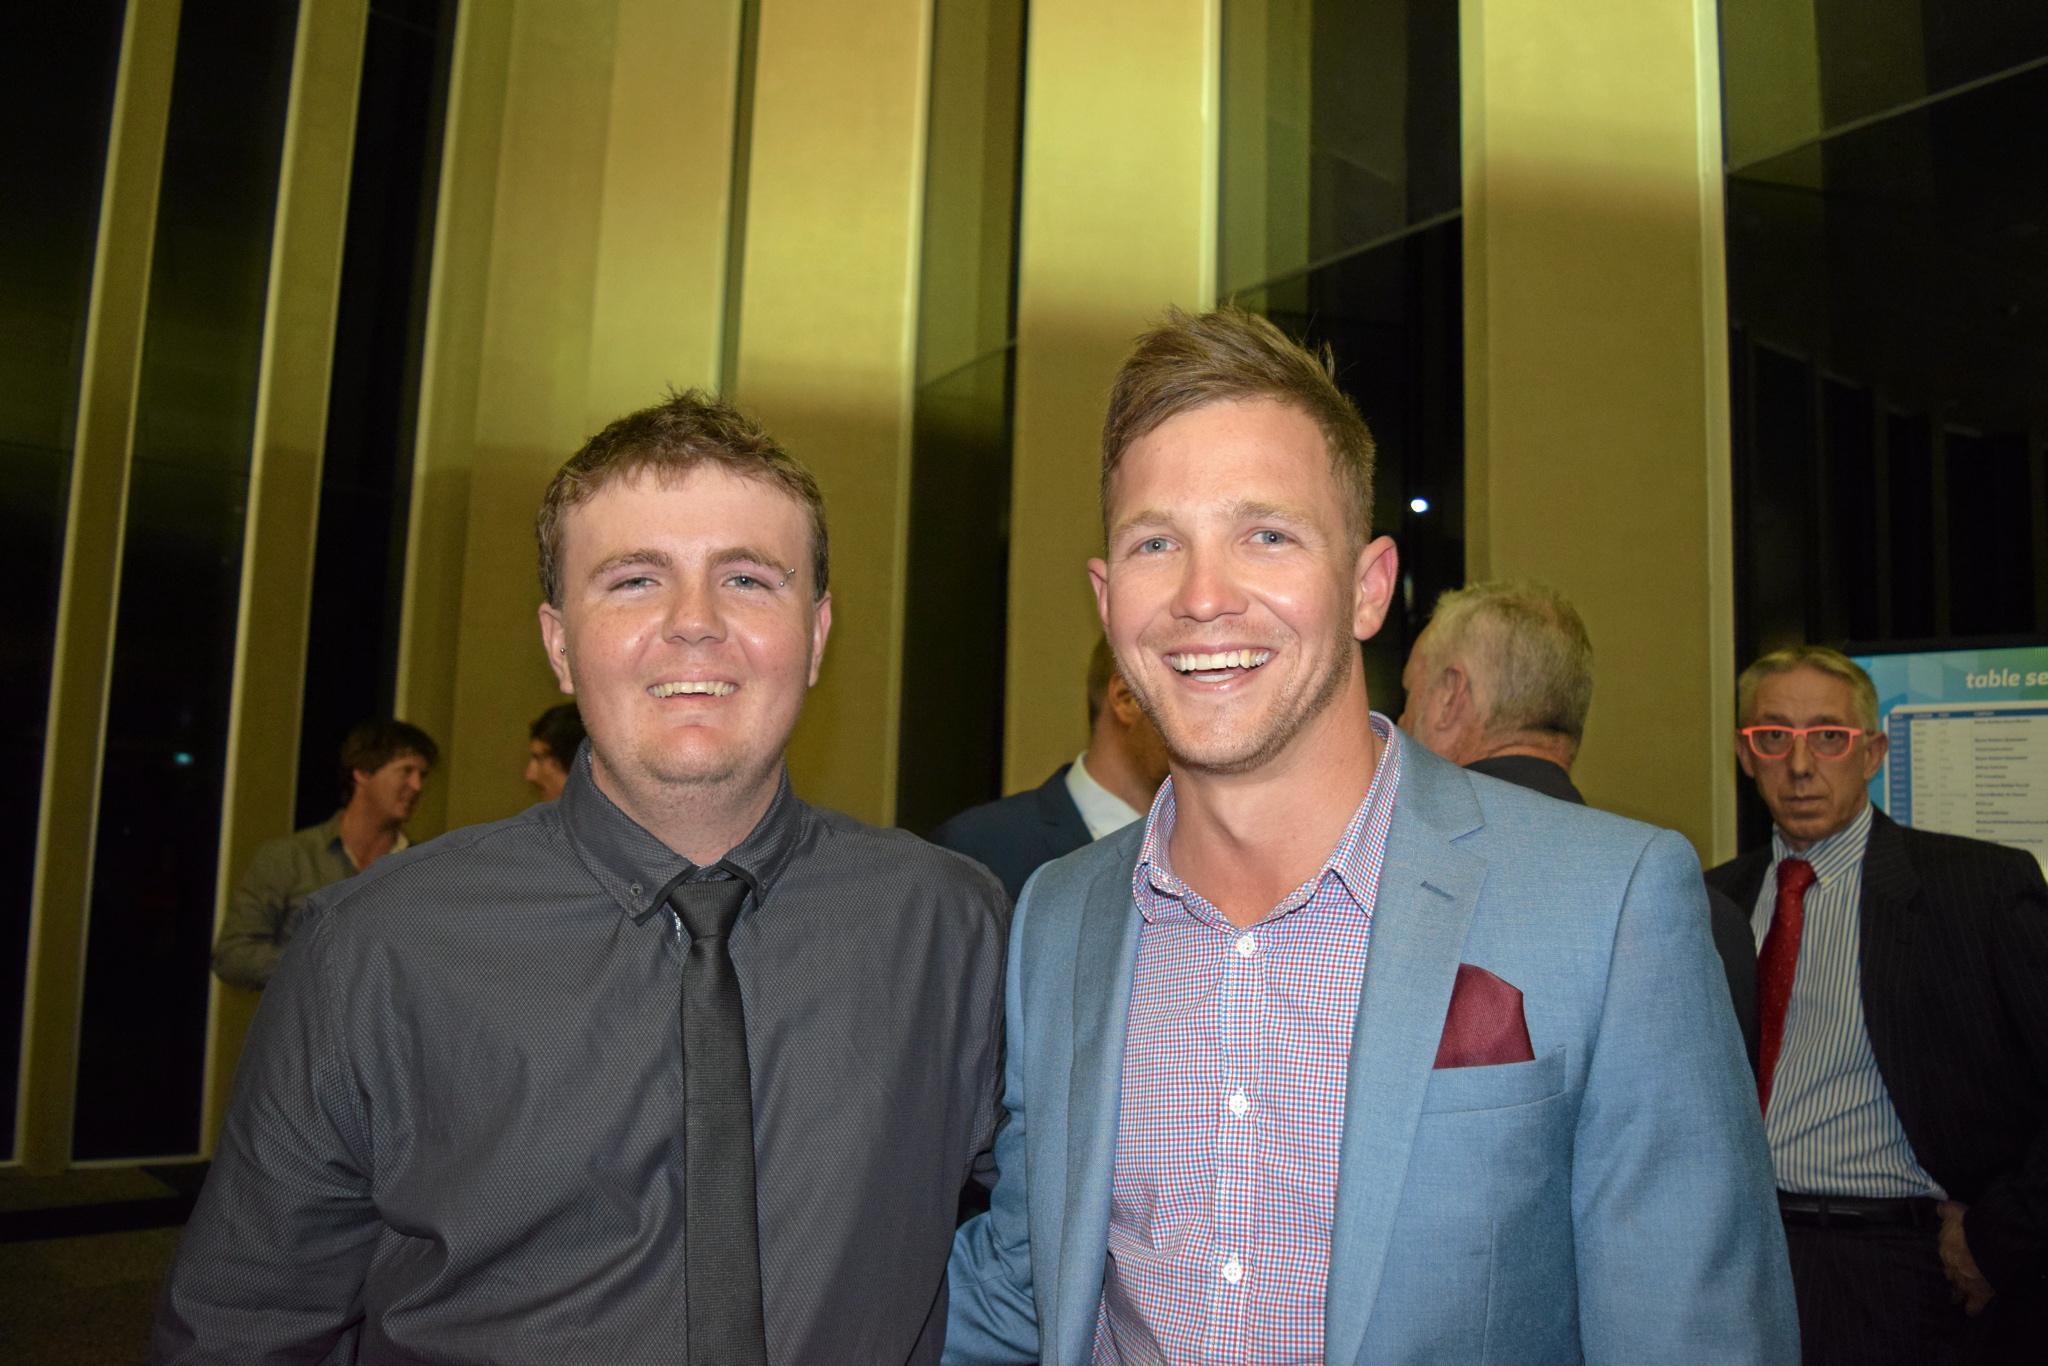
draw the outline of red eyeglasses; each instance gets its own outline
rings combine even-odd
[[[1839,758],[1847,754],[1858,737],[1874,733],[1863,729],[1829,725],[1798,727],[1775,725],[1757,725],[1742,728],[1738,731],[1758,758],[1781,759],[1789,756],[1797,739],[1804,735],[1810,753],[1819,758]]]

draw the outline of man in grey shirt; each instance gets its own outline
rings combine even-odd
[[[822,501],[812,478],[757,427],[725,405],[689,393],[611,424],[557,475],[540,515],[544,644],[563,689],[578,698],[590,738],[559,801],[422,845],[322,895],[265,997],[213,1169],[158,1312],[153,1357],[162,1362],[923,1362],[936,1361],[946,1316],[945,1269],[959,1190],[992,1144],[999,1086],[1005,898],[988,873],[955,854],[806,805],[789,790],[782,753],[819,666],[831,621]],[[741,1149],[700,1162],[738,1114]],[[701,907],[723,897],[737,915],[707,929]],[[722,1089],[712,1064],[733,1066],[738,1094]],[[736,1058],[720,1042],[744,1017]]]
[[[358,723],[344,739],[339,753],[342,807],[328,820],[260,845],[229,903],[214,946],[212,961],[215,974],[229,985],[260,991],[267,985],[305,907],[316,892],[366,869],[383,856],[408,847],[404,827],[415,811],[427,777],[438,758],[438,747],[424,731],[401,720],[377,719]]]

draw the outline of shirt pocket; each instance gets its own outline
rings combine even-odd
[[[1566,1071],[1566,1048],[1562,1044],[1531,1061],[1485,1066],[1434,1069],[1422,1104],[1424,1114],[1487,1111],[1526,1105],[1548,1099],[1564,1090]]]

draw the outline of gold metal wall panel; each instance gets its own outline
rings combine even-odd
[[[1555,585],[1579,606],[1596,646],[1596,699],[1575,776],[1594,804],[1685,832],[1707,863],[1734,853],[1731,689],[1734,681],[1726,317],[1717,41],[1713,0],[1599,0],[1563,7],[1546,0],[1464,0],[1461,17],[1465,208],[1468,579],[1533,576]]]

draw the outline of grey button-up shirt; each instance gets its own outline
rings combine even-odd
[[[153,1359],[166,1362],[682,1363],[686,1355],[679,937],[664,891],[699,871],[623,814],[591,782],[582,757],[561,800],[394,855],[319,897],[264,995],[210,1178],[185,1236],[158,1314]],[[745,1003],[754,1116],[763,1295],[771,1362],[935,1362],[946,1318],[945,1271],[959,1191],[992,1142],[1000,1084],[1005,897],[980,866],[897,831],[876,829],[796,800],[785,782],[766,817],[726,859],[754,887],[730,943]]]

